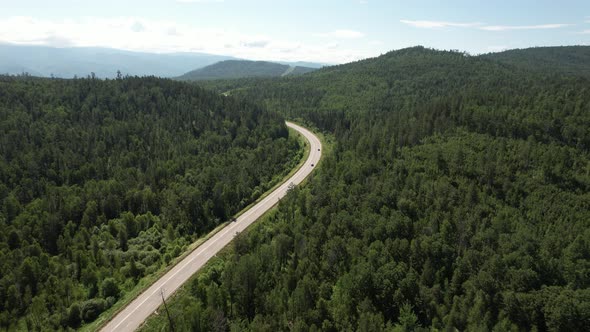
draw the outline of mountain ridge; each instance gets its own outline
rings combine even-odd
[[[245,78],[256,77],[276,77],[300,75],[317,70],[314,68],[288,65],[274,62],[264,61],[238,60],[224,60],[208,66],[190,71],[178,77],[177,80],[190,81]]]
[[[590,46],[585,46],[579,45],[577,46],[560,46],[538,47],[519,49],[513,49],[495,53],[490,53],[479,55],[479,57],[522,68],[528,70],[552,74],[590,77]]]

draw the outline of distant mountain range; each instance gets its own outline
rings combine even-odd
[[[200,80],[231,79],[250,77],[277,77],[291,75],[301,75],[318,69],[315,68],[263,61],[233,60],[226,60],[208,66],[191,71],[177,78],[181,80],[193,81]]]
[[[277,61],[277,63],[284,64],[297,67],[307,67],[317,69],[319,69],[326,66],[330,66],[334,64],[323,63],[307,62],[303,61],[291,62]]]
[[[140,76],[150,75],[188,80],[228,79],[246,77],[279,77],[285,75],[297,75],[313,71],[328,65],[309,62],[282,62],[250,61],[228,56],[203,53],[167,53],[163,54],[127,51],[109,48],[81,47],[59,48],[43,46],[0,44],[0,74],[18,74],[27,73],[33,76],[71,78],[75,76],[85,77],[93,73],[100,78],[114,78],[119,70],[123,75]],[[502,63],[506,65],[540,72],[590,77],[590,46],[567,46],[565,47],[540,47],[509,50],[496,53],[484,54],[477,56]]]
[[[151,75],[165,77],[172,77],[180,75],[192,69],[209,65],[223,60],[232,59],[232,57],[199,53],[180,53],[162,54],[134,52],[105,48],[57,48],[42,46],[26,46],[6,44],[0,44],[0,74],[18,74],[26,72],[34,76],[41,76],[48,77],[52,75],[57,77],[68,78],[76,76],[82,77],[89,75],[93,72],[99,78],[111,78],[116,77],[118,69],[123,75],[136,75],[140,76]]]
[[[211,65],[224,60],[237,60],[235,57],[202,53],[169,53],[163,54],[127,51],[107,48],[84,48],[80,47],[64,48],[58,48],[43,46],[0,44],[0,74],[18,74],[27,73],[33,76],[71,78],[75,76],[84,77],[94,73],[97,78],[115,78],[118,70],[124,75],[172,77],[177,77],[193,70]],[[294,62],[281,64],[296,67],[305,66],[320,68],[322,64]]]
[[[567,75],[582,76],[590,78],[590,46],[566,46],[564,47],[539,47],[524,49],[517,49],[479,55],[473,58],[485,59],[502,64],[504,68],[511,68],[515,70],[523,70],[555,75]],[[276,77],[302,74],[314,71],[322,67],[321,65],[310,63],[286,63],[282,65],[278,63],[259,61],[233,60],[226,60],[186,73],[176,79],[193,81],[200,80],[233,79],[247,77]],[[316,77],[343,68],[348,68],[349,64],[344,65],[332,66],[315,73]],[[413,50],[424,50],[423,46],[400,50],[401,53]],[[366,59],[359,63],[372,60]],[[419,51],[416,56],[420,56]],[[394,55],[396,51],[392,51]]]

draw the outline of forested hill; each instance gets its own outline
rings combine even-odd
[[[416,117],[431,116],[419,111],[421,107],[428,109],[435,105],[439,108],[447,108],[444,116],[459,115],[449,112],[466,99],[477,101],[468,117],[461,113],[460,120],[463,125],[470,121],[475,126],[483,126],[483,119],[475,119],[474,116],[487,117],[490,122],[485,125],[491,131],[496,130],[525,138],[532,135],[541,140],[551,135],[563,141],[582,143],[586,147],[590,147],[590,134],[568,109],[576,105],[575,98],[560,86],[564,84],[572,89],[574,94],[586,93],[586,79],[576,76],[555,77],[547,72],[531,71],[485,58],[471,56],[458,52],[433,50],[419,46],[386,53],[379,57],[342,65],[327,67],[302,77],[263,79],[248,79],[229,81],[209,82],[204,85],[222,91],[236,89],[235,93],[259,101],[271,108],[295,117],[308,116],[319,122],[342,113],[393,110],[413,111]],[[532,103],[531,97],[539,98],[535,101],[543,107],[523,107],[519,99]],[[397,134],[414,140],[414,134],[405,135],[406,129],[402,126]],[[564,95],[552,97],[543,96],[544,91],[559,92]],[[493,104],[488,111],[482,111],[480,104]],[[492,121],[491,117],[501,114],[505,119]],[[504,105],[497,110],[495,104],[501,100]],[[575,116],[588,117],[588,114],[576,113]],[[432,120],[428,127],[439,125]],[[552,126],[549,134],[547,126]]]
[[[285,111],[289,116],[301,118],[335,136],[335,143],[305,187],[297,188],[280,203],[277,212],[237,241],[232,252],[221,258],[193,280],[185,295],[170,305],[177,328],[198,330],[228,327],[238,330],[265,331],[291,330],[362,331],[464,330],[471,331],[590,331],[590,81],[584,77],[559,75],[523,69],[485,58],[418,47],[391,52],[373,59],[322,69],[302,77],[213,83],[209,86],[263,102],[268,108]],[[147,329],[167,324],[166,318],[148,323]]]
[[[529,70],[555,74],[590,77],[590,46],[566,46],[564,47],[539,47],[524,49],[509,50],[497,53],[492,53],[483,55],[480,57],[491,59],[503,63],[523,68]]]
[[[290,138],[282,117],[250,103],[212,93],[180,82],[153,78],[130,78],[105,81],[94,79],[57,80],[14,77],[0,77],[0,232],[0,329],[19,330],[58,330],[77,327],[93,320],[139,282],[142,278],[159,270],[182,252],[197,236],[201,236],[249,204],[296,164],[300,153],[297,139]]]
[[[513,70],[505,65],[489,60],[466,56],[461,53],[431,50],[423,47],[413,47],[387,53],[379,57],[336,66],[325,67],[303,77],[290,77],[267,79],[247,79],[199,83],[222,92],[235,88],[243,88],[240,93],[250,95],[269,102],[278,101],[278,97],[288,105],[296,106],[299,113],[302,109],[323,111],[330,110],[350,111],[355,110],[362,111],[377,108],[388,95],[404,95],[416,93],[422,94],[424,98],[433,97],[465,88],[469,81],[478,82],[478,88],[482,83],[493,85],[492,79],[485,79],[486,75],[493,78],[496,71],[505,75],[512,75]],[[444,89],[432,89],[436,84],[441,85],[444,81]],[[496,89],[510,89],[499,84]],[[449,75],[453,77],[452,81],[448,79]],[[283,98],[282,92],[287,93]]]
[[[271,62],[261,61],[235,60],[226,60],[187,73],[179,77],[178,80],[192,81],[205,80],[228,79],[232,79],[248,77],[278,77],[290,75],[299,75],[317,70],[313,68],[298,66],[293,66]]]

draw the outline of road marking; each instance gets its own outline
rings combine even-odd
[[[316,145],[321,149],[321,143],[311,131],[297,125],[287,122],[287,125],[297,130],[309,142],[311,149],[307,159],[297,171],[287,180],[263,199],[257,203],[233,222],[225,226],[222,231],[214,235],[200,246],[190,253],[180,262],[121,310],[118,314],[122,314],[127,308],[132,309],[113,329],[107,330],[109,323],[114,323],[117,319],[117,315],[100,330],[107,331],[117,331],[120,326],[125,323],[124,328],[126,329],[132,321],[126,320],[146,303],[148,300],[152,300],[154,295],[181,272],[191,272],[184,281],[176,285],[170,285],[170,289],[174,289],[165,297],[168,298],[214,256],[218,253],[221,248],[212,253],[211,257],[201,257],[204,253],[221,240],[224,240],[223,247],[232,242],[233,237],[225,238],[228,233],[236,229],[243,231],[260,218],[264,213],[272,208],[277,202],[272,202],[276,196],[279,200],[287,194],[290,184],[293,183],[299,184],[313,171],[304,166],[312,162],[317,165],[321,156],[318,149],[313,147]],[[205,259],[200,266],[193,271],[186,268],[199,258]],[[248,221],[249,218],[263,207],[267,207],[263,212]],[[143,296],[144,300],[135,306],[133,303],[140,300]],[[159,304],[154,310],[150,310],[150,314],[157,311]],[[142,323],[149,315],[141,320]],[[133,308],[129,308],[132,304]]]

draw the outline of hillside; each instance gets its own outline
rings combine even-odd
[[[207,80],[232,79],[254,77],[276,77],[292,75],[299,75],[317,70],[314,68],[295,66],[295,67],[288,65],[271,62],[261,61],[233,60],[223,61],[198,69],[189,72],[179,77],[178,80],[188,81]]]
[[[529,70],[554,74],[567,75],[575,75],[590,78],[590,46],[568,46],[564,47],[539,47],[524,49],[518,49],[501,52],[482,55],[481,57],[494,60],[502,63],[515,66]]]
[[[305,187],[294,189],[260,225],[237,239],[232,249],[195,277],[187,289],[168,306],[177,329],[193,330],[218,328],[259,331],[299,330],[360,331],[464,330],[473,331],[590,331],[590,131],[590,81],[584,77],[556,75],[505,64],[483,57],[415,47],[384,54],[380,57],[322,69],[301,77],[237,80],[216,85],[221,92],[231,85],[234,95],[252,100],[323,129],[335,144]],[[163,314],[147,322],[145,330],[162,330],[168,323]]]
[[[287,61],[276,61],[279,63],[292,66],[293,67],[307,67],[316,69],[320,69],[320,68],[332,65],[333,64],[325,63],[312,62],[302,61],[289,62]]]
[[[183,53],[161,54],[134,52],[104,48],[57,48],[41,46],[30,46],[6,44],[0,44],[0,74],[20,74],[24,72],[34,76],[48,77],[53,76],[62,78],[85,77],[93,73],[99,78],[116,78],[118,70],[124,75],[175,77],[191,69],[203,67],[223,60],[232,59],[232,57],[198,53]]]
[[[379,57],[323,68],[303,77],[291,77],[267,79],[247,79],[212,82],[206,82],[205,86],[222,92],[234,89],[243,96],[256,99],[275,109],[289,112],[292,108],[295,116],[301,116],[302,112],[310,112],[311,116],[318,116],[327,111],[361,111],[381,109],[384,103],[399,103],[411,96],[424,103],[438,97],[460,92],[481,93],[480,88],[484,88],[497,94],[512,94],[513,89],[525,89],[518,81],[535,74],[528,74],[525,69],[514,68],[489,59],[466,56],[462,53],[446,51],[436,51],[419,46],[390,52]],[[503,84],[498,84],[498,77],[502,78]],[[435,89],[438,84],[441,88]]]
[[[0,330],[31,330],[56,331],[74,329],[94,320],[147,277],[164,268],[193,242],[258,198],[299,161],[299,142],[290,136],[281,116],[244,101],[218,95],[184,83],[154,78],[129,78],[104,81],[96,79],[61,80],[0,76],[0,179]]]
[[[294,76],[306,74],[317,70],[317,68],[305,67],[300,66],[296,66],[294,67],[290,67],[294,69],[290,72],[287,74]],[[287,76],[284,72],[282,76]]]

